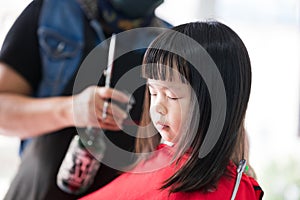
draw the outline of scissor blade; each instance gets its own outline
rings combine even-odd
[[[112,34],[111,40],[110,42],[108,56],[108,60],[106,74],[105,87],[109,87],[110,86],[110,82],[111,78],[113,65],[115,49],[116,39],[116,35],[114,34]]]

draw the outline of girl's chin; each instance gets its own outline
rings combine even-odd
[[[164,141],[165,141],[169,142],[174,143],[174,138],[172,137],[170,137],[170,135],[165,133],[161,133],[160,131],[160,134]]]
[[[163,139],[164,140],[170,142],[172,142],[173,144],[174,140],[174,134],[171,133],[170,127],[166,127],[166,126],[162,128],[161,127],[157,127],[157,129],[159,133]]]

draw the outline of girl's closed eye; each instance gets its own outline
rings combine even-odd
[[[181,98],[175,95],[169,94],[167,94],[166,97],[171,100],[174,101],[181,99]],[[157,96],[157,92],[153,91],[154,90],[149,90],[150,96],[152,97],[156,97]]]
[[[176,101],[180,99],[179,97],[168,95],[167,98],[173,101]]]
[[[181,97],[178,93],[178,92],[171,91],[167,91],[166,95],[168,99],[172,100],[173,101],[179,100],[180,99],[184,97]]]

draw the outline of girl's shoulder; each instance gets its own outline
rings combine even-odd
[[[256,180],[252,177],[247,175],[248,174],[243,173],[239,189],[240,195],[245,194],[251,193],[252,194],[254,193],[256,198],[253,199],[262,199],[263,193],[262,189]],[[235,183],[237,175],[237,167],[231,161],[230,164],[228,166],[228,170],[231,174],[231,178],[233,178]]]
[[[231,198],[234,188],[237,175],[237,167],[232,163],[230,163],[227,168],[227,172],[226,175],[222,176],[217,185],[216,184],[216,188],[207,192],[197,191],[193,192],[185,193],[180,192],[180,193],[174,195],[174,200],[181,199],[188,199],[192,200],[201,199],[231,199]],[[255,179],[243,173],[242,177],[235,200],[258,200],[262,199],[263,193],[263,192],[259,185]]]
[[[221,177],[220,181],[219,181],[216,189],[210,193],[209,191],[206,195],[212,195],[214,198],[219,199],[230,199],[232,195],[235,185],[237,177],[237,167],[231,161],[227,167],[227,173]],[[237,200],[241,200],[245,199],[250,200],[257,200],[262,199],[263,193],[263,192],[257,181],[253,178],[243,173],[242,176],[236,197],[235,199]]]
[[[192,199],[231,199],[237,177],[237,169],[236,165],[232,162],[230,162],[227,167],[226,173],[222,176],[217,184],[215,189],[207,192],[198,191],[192,192],[182,192],[174,193],[169,196],[169,199]],[[144,169],[150,166],[153,167],[157,164],[162,165],[160,164],[165,163],[164,167],[162,167],[156,175],[160,174],[160,179],[161,181],[165,180],[177,170],[180,165],[170,165],[168,164],[172,159],[173,152],[171,148],[166,145],[160,144],[157,149],[159,153],[154,156],[143,165]],[[253,178],[243,173],[238,190],[235,200],[243,200],[245,199],[250,200],[257,200],[262,199],[263,192],[257,181]],[[188,152],[181,161],[184,163],[188,157]],[[154,175],[152,173],[151,177]]]

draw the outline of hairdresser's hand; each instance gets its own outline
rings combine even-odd
[[[129,97],[123,93],[119,91],[109,88],[93,86],[90,86],[83,91],[79,94],[73,96],[73,117],[75,126],[80,127],[100,127],[104,129],[111,130],[120,130],[122,127],[122,122],[127,116],[126,112],[116,105],[112,103],[109,103],[107,109],[107,117],[103,120],[103,109],[104,103],[106,99],[112,99],[119,102],[124,103],[129,103]]]

